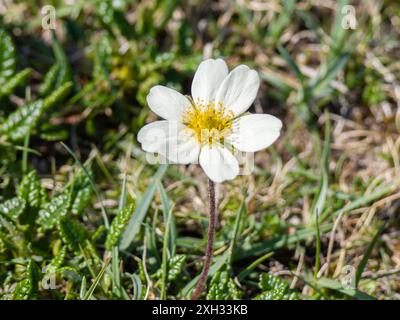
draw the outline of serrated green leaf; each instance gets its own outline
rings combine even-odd
[[[17,284],[13,292],[12,297],[13,300],[26,300],[34,298],[35,294],[36,294],[38,289],[39,275],[39,270],[36,264],[33,260],[30,260],[27,267],[25,275],[25,279],[24,279]]]
[[[18,282],[13,292],[12,296],[12,300],[28,300],[30,296],[31,290],[31,283],[29,279],[25,279],[19,282]]]
[[[229,272],[224,270],[225,271],[220,271],[216,273],[212,279],[210,284],[210,288],[207,295],[207,300],[224,300],[241,299],[242,293],[237,287],[233,280],[229,275]]]
[[[60,235],[63,241],[70,249],[75,251],[79,251],[80,247],[84,245],[85,235],[85,229],[81,225],[74,221],[66,217],[60,219],[58,225]]]
[[[60,70],[60,64],[56,63],[49,70],[46,74],[44,80],[39,89],[39,93],[41,96],[45,96],[49,94],[53,89],[56,82],[57,82],[57,78]]]
[[[7,118],[0,128],[0,133],[6,134],[12,141],[16,141],[21,140],[25,137],[30,130],[36,126],[45,109],[42,99],[37,101],[29,103],[25,105],[20,107],[12,113]]]
[[[117,245],[118,242],[127,225],[129,220],[133,213],[135,207],[133,204],[126,207],[119,211],[117,215],[113,220],[110,226],[106,240],[105,245],[107,250],[111,250],[113,246]]]
[[[264,292],[258,295],[253,299],[255,300],[299,300],[298,294],[293,292],[291,293],[284,293],[278,290],[276,291],[270,291]]]
[[[2,231],[1,228],[1,223],[0,226],[0,253],[3,253],[6,249],[6,247],[3,238],[4,240],[5,236]]]
[[[260,289],[264,291],[275,290],[280,290],[286,292],[289,288],[289,284],[285,281],[278,277],[270,274],[264,273],[260,275],[259,285]]]
[[[1,204],[0,205],[0,214],[2,214],[12,220],[13,220],[17,219],[20,214],[24,211],[26,205],[25,200],[15,197],[13,198],[8,200]]]
[[[43,103],[45,110],[47,110],[61,102],[70,92],[72,88],[73,84],[72,82],[66,82],[53,91],[45,98]]]
[[[97,14],[100,16],[101,20],[105,25],[108,28],[113,31],[118,31],[122,35],[129,38],[130,32],[130,26],[127,20],[123,11],[114,4],[117,2],[108,1],[110,2],[104,1],[99,1],[98,4]]]
[[[100,80],[101,79],[103,80],[108,78],[108,75],[111,69],[111,62],[112,48],[111,43],[108,37],[102,37],[98,43],[96,43],[95,48],[94,64],[93,75],[94,79]]]
[[[60,269],[64,261],[66,254],[66,248],[64,245],[58,253],[50,262],[46,268],[46,272],[47,274],[54,273],[58,272]]]
[[[78,191],[73,201],[71,208],[71,212],[74,214],[80,214],[83,210],[90,203],[92,195],[92,189],[90,185],[88,185]]]
[[[187,257],[186,255],[176,255],[172,257],[169,263],[168,272],[168,280],[170,281],[174,281],[182,271]]]
[[[45,203],[42,208],[39,212],[39,215],[37,219],[37,223],[45,230],[49,230],[53,228],[57,224],[58,220],[66,215],[70,206],[70,197],[67,193],[63,193],[59,195],[52,198],[50,202]]]
[[[73,185],[73,189],[71,199],[72,199],[71,208],[71,212],[76,215],[81,213],[89,204],[92,198],[93,190],[89,177],[81,171],[74,179]],[[89,175],[92,176],[91,172],[92,171],[88,170]]]
[[[10,77],[14,74],[16,62],[15,57],[15,48],[13,42],[11,38],[4,30],[0,30],[0,87],[3,87],[7,82]]]
[[[40,138],[47,141],[62,141],[68,138],[68,131],[64,128],[56,126],[48,126],[46,125],[41,128]],[[45,130],[44,132],[42,131]]]
[[[17,192],[18,197],[26,202],[30,207],[38,209],[40,207],[42,198],[42,188],[39,179],[35,170],[32,171],[25,175],[22,180],[18,187]]]
[[[39,90],[40,96],[48,96],[52,94],[66,84],[72,80],[71,72],[69,64],[66,56],[61,45],[58,40],[53,33],[53,50],[56,57],[56,62],[49,70],[46,74],[44,81]]]
[[[186,261],[187,257],[187,256],[182,254],[180,255],[176,255],[171,258],[168,262],[168,281],[174,281],[182,271]],[[159,278],[163,277],[162,276],[162,269],[160,268],[154,275],[154,277]]]
[[[253,299],[258,300],[298,300],[300,295],[296,292],[290,289],[289,284],[284,280],[276,276],[264,273],[260,275],[259,285],[260,289],[264,291]]]
[[[40,276],[40,272],[38,267],[35,262],[31,259],[29,262],[27,270],[27,275],[31,283],[32,291],[33,294],[37,292],[38,288],[38,284]]]
[[[7,96],[8,96],[12,93],[13,93],[16,88],[24,83],[25,83],[31,72],[31,69],[28,68],[21,71],[15,75],[10,78],[4,85],[1,85],[0,90],[0,98]]]

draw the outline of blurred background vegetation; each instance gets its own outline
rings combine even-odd
[[[276,145],[255,155],[255,173],[218,186],[219,216],[214,261],[204,299],[398,299],[400,295],[399,185],[400,147],[399,130],[400,85],[400,3],[395,0],[337,1],[253,0],[189,1],[166,0],[142,1],[114,0],[15,1],[3,0],[0,4],[0,298],[8,299],[180,299],[189,297],[201,269],[207,224],[206,212],[207,200],[206,179],[198,166],[149,166],[136,140],[136,133],[145,123],[155,119],[144,99],[152,85],[162,84],[189,94],[192,77],[199,62],[206,57],[223,57],[231,68],[242,63],[256,69],[263,81],[251,112],[266,112],[279,117],[284,123],[283,134]],[[51,11],[41,12],[47,4],[56,9],[55,30],[45,30],[42,26]],[[355,29],[345,27],[352,9],[347,4],[355,10]]]

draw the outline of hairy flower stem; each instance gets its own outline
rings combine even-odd
[[[203,269],[196,287],[192,295],[191,299],[196,300],[198,299],[202,291],[205,281],[206,281],[211,262],[212,258],[213,245],[215,232],[216,216],[216,210],[215,187],[215,183],[210,179],[208,184],[209,190],[209,219],[208,240],[205,255],[205,260]]]

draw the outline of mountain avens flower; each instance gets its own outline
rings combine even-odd
[[[156,86],[151,89],[147,99],[149,107],[164,120],[153,122],[143,127],[138,134],[138,140],[146,152],[159,154],[174,163],[182,164],[199,163],[209,178],[209,226],[204,266],[195,289],[192,294],[192,299],[198,299],[201,294],[211,263],[214,237],[215,233],[216,209],[215,183],[233,179],[239,174],[239,163],[234,154],[238,151],[245,152],[256,152],[271,145],[278,138],[282,125],[281,121],[273,116],[265,114],[244,114],[253,103],[259,89],[260,81],[258,73],[244,65],[238,66],[229,73],[227,66],[223,60],[207,59],[200,64],[193,79],[191,90],[192,97],[185,96],[174,90],[163,86]]]
[[[255,152],[268,147],[278,138],[282,125],[281,121],[273,116],[265,114],[244,114],[252,104],[258,92],[260,81],[257,72],[244,65],[238,66],[229,73],[227,66],[222,59],[207,59],[200,64],[193,79],[191,90],[192,96],[188,97],[172,89],[162,86],[156,86],[151,89],[147,99],[150,109],[165,120],[157,121],[144,126],[138,134],[138,140],[145,151],[160,154],[173,163],[182,164],[199,163],[208,177],[215,182],[220,182],[233,179],[239,174],[239,163],[233,153],[237,150],[243,152]]]

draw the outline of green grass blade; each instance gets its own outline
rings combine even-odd
[[[380,228],[378,229],[373,238],[369,244],[366,251],[363,256],[362,259],[357,267],[355,275],[355,285],[356,289],[358,289],[359,283],[362,277],[362,274],[364,270],[367,265],[369,259],[373,249],[377,242],[379,238],[379,236],[384,229],[386,224],[385,224]]]
[[[165,173],[168,167],[168,164],[162,164],[159,168],[154,176],[152,181],[148,187],[143,197],[137,207],[121,239],[120,246],[120,250],[125,250],[132,242],[135,238],[139,231],[141,225],[147,213],[149,207],[153,199],[157,186],[157,182],[161,180]]]

